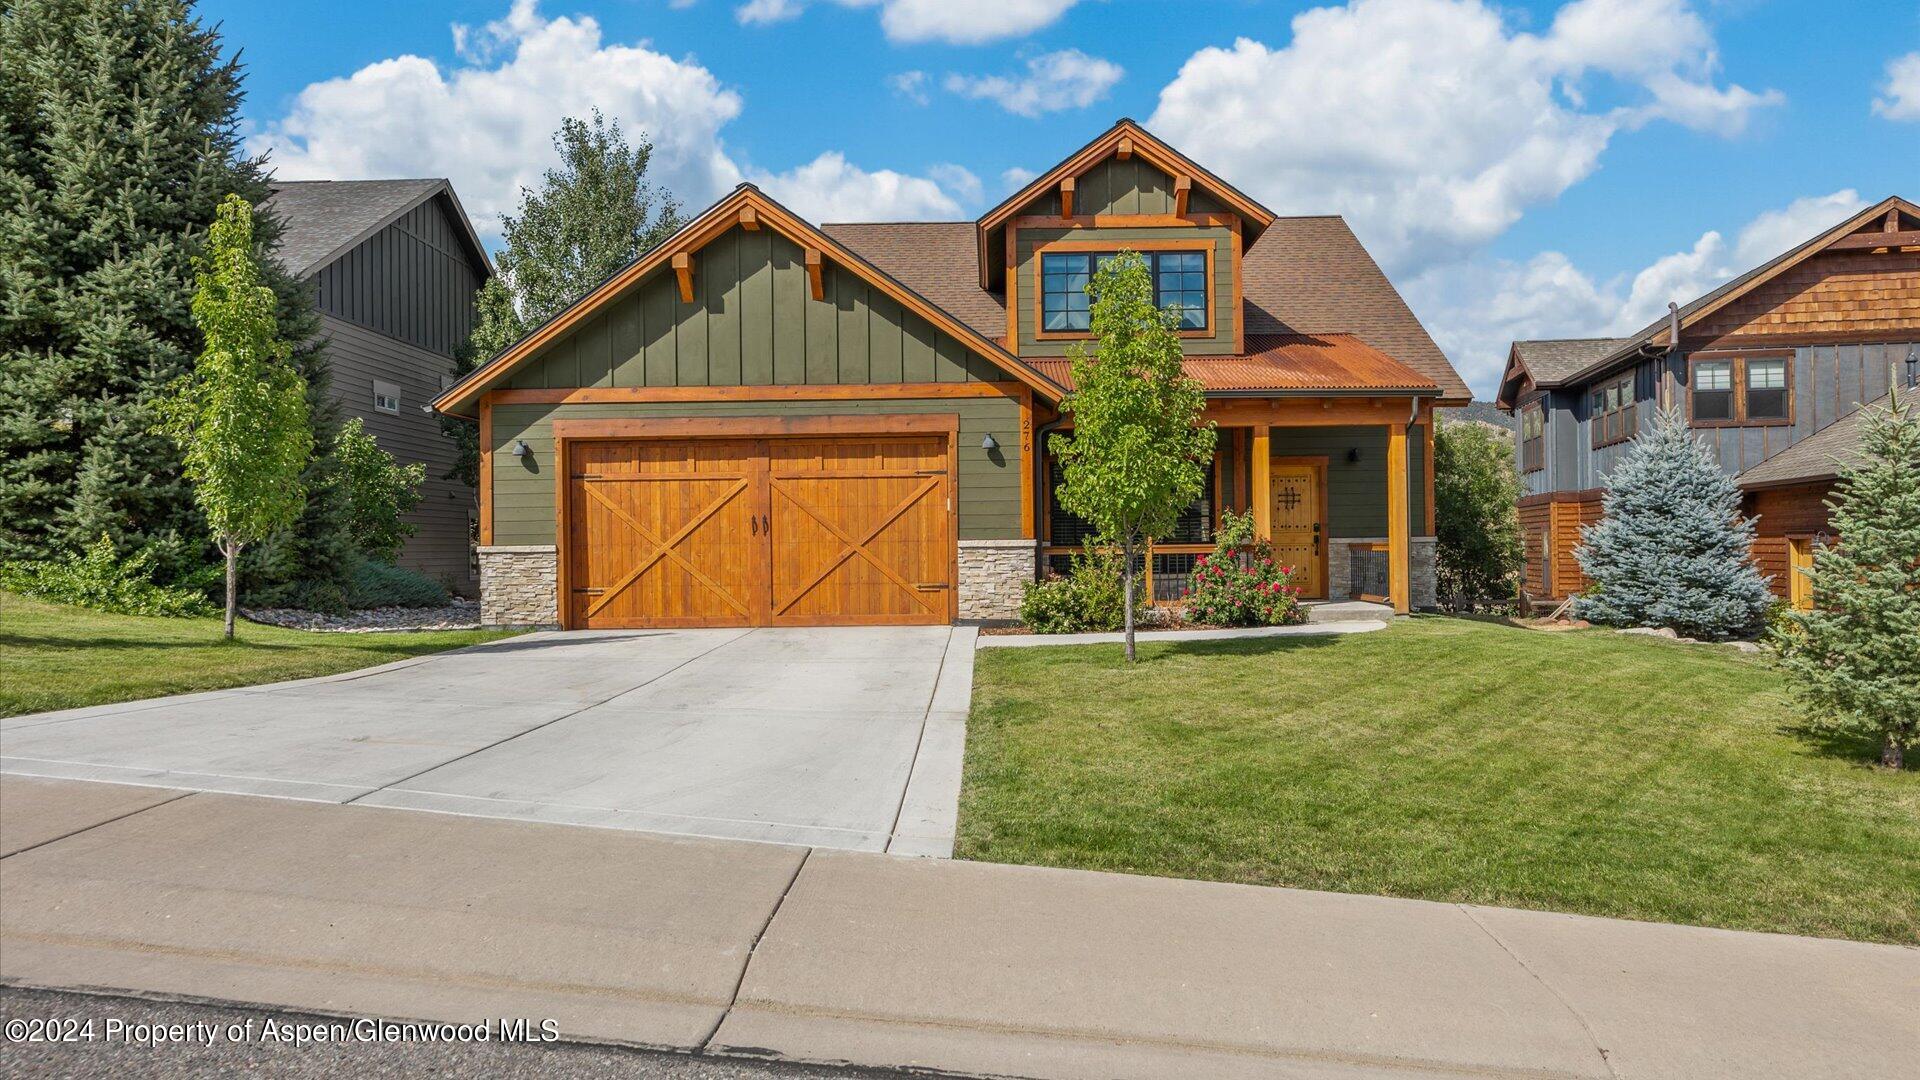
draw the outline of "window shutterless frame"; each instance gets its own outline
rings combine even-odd
[[[1162,279],[1160,255],[1202,256],[1204,264],[1198,283],[1205,302],[1200,312],[1204,323],[1197,327],[1183,325],[1177,332],[1183,338],[1212,338],[1221,331],[1216,316],[1214,276],[1217,243],[1203,239],[1164,240],[1144,239],[1120,241],[1057,240],[1036,248],[1032,262],[1032,287],[1031,316],[1035,340],[1083,340],[1091,337],[1090,329],[1048,329],[1049,300],[1055,300],[1054,313],[1071,312],[1070,323],[1081,326],[1088,318],[1090,299],[1072,278],[1083,272],[1089,279],[1102,260],[1125,250],[1136,251],[1147,259],[1149,272],[1154,278],[1156,303],[1169,296],[1168,286],[1175,286],[1173,300],[1191,295],[1192,290],[1185,288],[1193,271],[1186,269],[1186,259],[1167,266],[1167,272],[1178,277]],[[1075,268],[1082,264],[1077,260],[1056,262],[1057,272],[1048,269],[1048,256],[1085,256],[1083,271]],[[1064,297],[1077,292],[1081,300],[1065,302]],[[1183,322],[1191,317],[1183,311]]]
[[[1633,372],[1629,372],[1595,387],[1590,392],[1589,421],[1591,446],[1596,449],[1631,439],[1637,432],[1636,378]]]
[[[1794,414],[1792,349],[1697,353],[1688,357],[1688,420],[1693,427],[1792,426]]]
[[[1543,402],[1538,398],[1522,405],[1520,416],[1521,450],[1521,472],[1530,473],[1543,470],[1545,466],[1544,437],[1544,413]]]

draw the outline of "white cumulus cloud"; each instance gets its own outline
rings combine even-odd
[[[1194,53],[1163,92],[1149,126],[1281,212],[1342,212],[1391,271],[1408,274],[1465,258],[1512,225],[1528,208],[1551,201],[1595,170],[1608,143],[1620,132],[1659,119],[1722,135],[1738,132],[1758,108],[1781,100],[1778,94],[1715,84],[1718,61],[1709,27],[1685,0],[1575,0],[1559,9],[1545,33],[1515,31],[1498,9],[1478,0],[1355,0],[1345,6],[1312,9],[1293,18],[1291,41],[1278,47],[1247,38]],[[1628,102],[1603,108],[1589,101],[1605,94]]]
[[[1889,120],[1900,121],[1920,121],[1920,50],[1894,58],[1887,63],[1885,78],[1881,88],[1882,95],[1873,101],[1873,111]]]
[[[878,9],[883,30],[890,41],[908,43],[935,41],[965,45],[978,44],[1027,35],[1056,21],[1079,0],[883,0],[835,0],[844,7]],[[734,9],[737,20],[743,24],[765,24],[793,19],[803,13],[807,0],[748,0]]]
[[[459,63],[444,67],[425,57],[405,55],[370,64],[348,75],[311,84],[297,94],[288,112],[249,139],[249,150],[268,153],[278,176],[287,179],[357,179],[447,175],[484,236],[497,237],[499,217],[516,209],[521,188],[537,186],[543,171],[557,162],[550,141],[562,118],[599,109],[633,136],[643,133],[655,144],[649,175],[694,210],[750,177],[809,217],[829,208],[837,218],[954,216],[979,196],[980,182],[964,170],[931,169],[926,176],[863,169],[832,150],[786,172],[753,168],[728,153],[721,130],[743,110],[743,98],[691,57],[674,58],[641,43],[607,43],[597,21],[588,16],[544,17],[534,0],[515,0],[506,17],[478,28],[452,27]]]
[[[969,76],[951,73],[944,82],[948,91],[968,98],[991,100],[1010,112],[1036,118],[1046,112],[1085,107],[1101,99],[1124,76],[1124,69],[1113,63],[1072,48],[1033,56],[1027,60],[1023,76]]]
[[[929,78],[925,71],[917,70],[910,70],[889,75],[885,81],[895,95],[921,106],[929,104],[930,100],[927,90]]]

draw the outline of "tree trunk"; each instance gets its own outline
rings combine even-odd
[[[1123,604],[1124,616],[1125,658],[1129,664],[1136,661],[1134,629],[1133,545],[1130,539],[1123,544]]]
[[[225,556],[225,594],[224,637],[229,640],[234,639],[237,603],[237,558],[240,547],[238,542],[229,540],[222,545]]]
[[[1885,738],[1881,758],[1881,765],[1892,770],[1901,770],[1904,765],[1904,746],[1898,734],[1894,732],[1888,732]]]

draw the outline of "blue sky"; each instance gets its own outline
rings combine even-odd
[[[1595,0],[1488,5],[1476,0],[1173,3],[1103,0],[507,0],[437,4],[222,0],[200,5],[249,66],[248,131],[288,178],[449,175],[484,234],[548,162],[547,137],[560,118],[595,105],[657,142],[656,174],[695,208],[746,177],[816,220],[971,218],[1124,114],[1141,121],[1281,213],[1344,213],[1469,381],[1487,395],[1511,337],[1621,333],[1888,193],[1920,199],[1920,2],[1828,4],[1774,0]]]

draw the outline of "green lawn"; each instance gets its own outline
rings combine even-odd
[[[172,619],[113,615],[0,593],[0,717],[330,674],[497,639],[509,631],[445,631],[368,634],[335,634],[294,631],[241,622],[234,643],[222,640],[220,619]]]
[[[1883,941],[1920,943],[1920,770],[1896,774],[1870,767],[1874,746],[1807,733],[1778,673],[1762,657],[1597,631],[1545,633],[1480,621],[1427,617],[1358,636],[1141,645],[1142,663],[1127,670],[1116,646],[986,650],[979,653],[957,851],[966,858],[1391,895]]]

